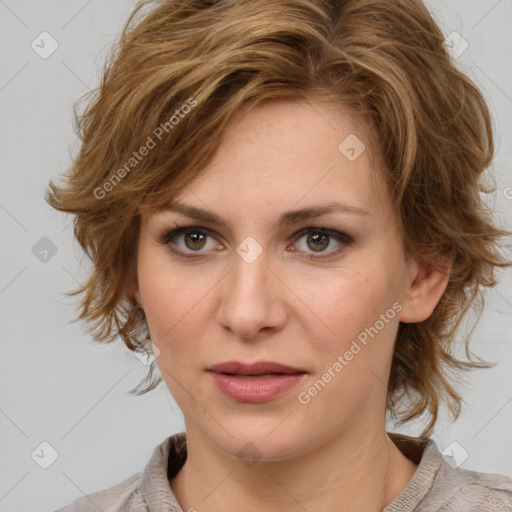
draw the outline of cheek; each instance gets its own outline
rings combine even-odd
[[[147,321],[152,340],[164,352],[171,350],[180,351],[180,346],[186,343],[188,350],[202,338],[201,330],[207,321],[204,311],[205,302],[200,300],[204,294],[185,293],[177,287],[165,287],[165,283],[160,283],[158,289],[154,286],[146,296],[144,307]]]
[[[309,320],[325,334],[324,340],[336,340],[344,342],[353,338],[360,332],[372,325],[391,307],[397,296],[393,286],[391,277],[387,274],[382,265],[366,260],[366,265],[364,262],[338,269],[327,276],[319,274],[317,279],[310,276],[302,281],[296,281],[296,292],[306,306],[304,310]]]
[[[211,298],[218,279],[212,279],[206,272],[197,277],[197,272],[191,273],[170,265],[169,260],[164,254],[146,253],[142,251],[139,258],[138,281],[149,331],[152,340],[161,352],[157,360],[163,377],[174,391],[173,379],[169,375],[177,376],[181,382],[185,369],[200,366],[203,358],[209,358],[202,343],[205,337],[205,331],[211,322]]]
[[[314,354],[318,356],[318,372],[309,383],[309,387],[301,389],[300,404],[311,404],[315,416],[328,424],[332,419],[333,411],[338,411],[340,420],[350,422],[350,418],[360,416],[369,402],[378,407],[386,393],[389,369],[398,322],[398,312],[393,306],[392,297],[385,294],[385,290],[370,289],[355,285],[329,288],[330,297],[335,299],[322,301],[317,298],[321,318],[324,319],[330,330],[323,329],[322,332],[328,332],[329,336],[319,336],[318,330],[308,338],[315,342]]]
[[[194,306],[200,303],[201,296],[204,295],[203,281],[199,279],[190,279],[185,272],[170,264],[169,258],[164,249],[145,246],[140,250],[138,262],[138,284],[149,328],[153,339],[156,343],[163,342],[178,328],[189,312],[193,314]]]
[[[319,380],[310,391],[321,395],[314,399],[318,407],[330,410],[330,404],[334,404],[347,410],[355,410],[386,381],[388,366],[393,350],[394,340],[398,323],[398,313],[393,306],[398,296],[394,285],[392,275],[382,261],[372,261],[367,258],[337,271],[336,274],[315,283],[319,286],[311,287],[311,280],[302,282],[305,302],[315,314],[308,313],[303,328],[305,332],[309,331],[309,345],[315,345],[314,352],[318,357],[319,374],[314,377]],[[325,387],[327,392],[318,392]]]

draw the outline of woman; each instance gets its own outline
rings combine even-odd
[[[442,34],[423,4],[416,0],[234,0],[140,2],[127,24],[106,69],[100,89],[79,122],[82,145],[63,187],[51,183],[47,201],[59,210],[75,214],[75,236],[95,264],[89,279],[77,293],[83,293],[80,318],[88,322],[96,341],[109,341],[120,335],[130,350],[152,349],[162,377],[184,415],[186,430],[161,442],[143,471],[116,486],[79,499],[61,510],[183,511],[254,510],[483,511],[512,510],[512,478],[452,468],[429,437],[442,402],[457,416],[461,401],[447,372],[485,366],[479,362],[457,360],[450,351],[457,325],[483,286],[494,286],[494,269],[511,265],[499,252],[499,240],[510,233],[492,226],[479,197],[481,172],[491,163],[494,149],[489,112],[480,91],[452,64]],[[386,432],[386,413],[401,423],[428,413],[430,422],[419,439]],[[149,375],[144,393],[159,384]]]

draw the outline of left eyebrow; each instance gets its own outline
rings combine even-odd
[[[278,225],[291,225],[302,221],[319,217],[328,214],[337,212],[354,214],[365,215],[371,214],[370,210],[355,206],[338,203],[330,203],[326,205],[287,211],[282,214],[279,219]]]
[[[330,203],[320,206],[315,206],[301,209],[291,210],[284,212],[279,216],[278,224],[279,226],[296,224],[302,221],[315,218],[332,213],[338,212],[351,214],[366,215],[371,214],[370,210],[355,206],[338,203]],[[194,219],[205,222],[213,223],[226,228],[231,228],[231,223],[225,219],[210,211],[174,201],[162,207],[159,211],[168,211],[175,212]]]

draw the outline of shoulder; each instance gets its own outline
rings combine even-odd
[[[178,503],[169,484],[168,478],[178,472],[184,463],[187,455],[186,446],[186,433],[178,433],[167,438],[161,443],[155,447],[144,469],[112,487],[90,494],[81,497],[55,512],[101,512],[141,512],[151,510],[168,510],[181,511]]]
[[[454,458],[441,453],[433,439],[424,437],[414,438],[400,434],[390,433],[390,437],[403,454],[418,465],[415,475],[402,492],[383,510],[386,512],[512,512],[512,478],[500,474],[478,472],[465,469],[458,466]]]
[[[454,467],[439,454],[442,459],[440,466],[427,500],[428,506],[422,510],[431,509],[432,505],[438,507],[441,512],[512,512],[512,478],[500,474],[478,472]]]
[[[96,512],[99,510],[106,512],[113,512],[129,510],[142,510],[134,507],[144,505],[139,491],[140,473],[136,473],[127,479],[112,487],[83,496],[55,512]]]

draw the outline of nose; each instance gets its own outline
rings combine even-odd
[[[234,260],[234,267],[228,274],[219,290],[221,294],[217,317],[219,323],[223,328],[228,329],[239,338],[248,339],[256,339],[263,331],[272,332],[281,330],[286,322],[287,314],[283,299],[285,295],[285,286],[274,270],[270,268],[264,251],[255,261],[249,263],[236,253]]]

